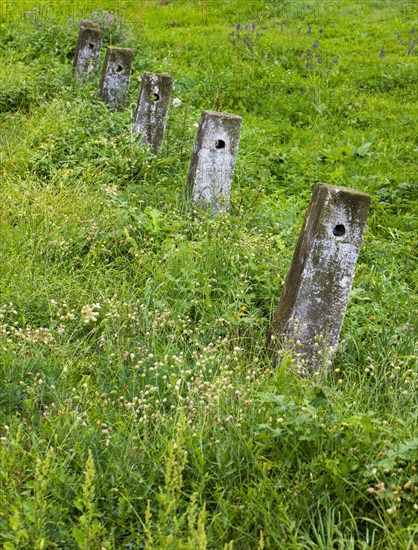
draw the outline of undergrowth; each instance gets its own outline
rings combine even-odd
[[[138,11],[109,1],[69,16],[66,3],[43,4],[25,14],[9,5],[0,24],[1,261],[0,266],[0,425],[1,485],[0,538],[4,548],[148,548],[231,548],[416,549],[418,536],[417,333],[417,203],[416,156],[417,76],[416,15],[405,2],[368,0],[323,7],[284,2],[279,10],[275,2],[226,3],[218,9],[190,2],[148,2]],[[331,370],[301,380],[287,355],[274,368],[264,346],[312,189],[317,181],[352,187],[372,194],[372,205],[337,355]],[[241,115],[244,121],[229,215],[212,216],[189,208],[184,199],[184,187],[200,111],[217,107]],[[135,56],[127,109],[114,113],[97,99],[98,76],[82,86],[70,78],[79,18],[93,17],[104,29],[104,43],[135,48]],[[143,148],[129,129],[139,92],[138,78],[146,70],[174,75],[176,103],[171,106],[164,145],[158,158]]]

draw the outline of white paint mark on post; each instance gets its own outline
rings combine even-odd
[[[133,50],[126,48],[108,47],[106,53],[103,69],[100,87],[99,96],[102,100],[116,110],[121,110],[125,105],[128,92],[133,54]]]
[[[98,25],[88,20],[83,20],[80,24],[78,40],[76,51],[73,64],[73,73],[75,77],[80,79],[91,76],[97,71],[98,67],[102,42],[101,30]]]
[[[268,339],[268,345],[277,353],[279,349],[286,349],[291,351],[301,372],[320,370],[330,361],[337,346],[356,266],[371,200],[369,195],[347,188],[318,183],[314,190],[275,315],[272,330]]]
[[[173,85],[173,78],[169,76],[145,72],[142,81],[142,86],[132,127],[132,131],[141,133],[143,143],[150,146],[153,152],[157,153],[161,147],[163,141],[169,104]]]
[[[186,193],[191,199],[193,203],[207,209],[223,212],[228,211],[229,207],[231,186],[238,150],[242,122],[242,118],[236,115],[210,111],[203,111],[199,125],[195,145],[191,159],[186,189]]]

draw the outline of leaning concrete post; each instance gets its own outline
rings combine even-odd
[[[161,147],[163,141],[170,98],[173,85],[173,77],[146,72],[143,77],[141,90],[132,127],[132,132],[140,132],[142,135],[142,141],[145,145],[149,145],[154,153],[157,153]]]
[[[112,107],[117,110],[121,110],[125,104],[128,92],[133,54],[133,50],[126,48],[108,47],[106,53],[103,69],[100,87],[99,96],[103,101]]]
[[[229,205],[231,185],[235,167],[242,123],[242,118],[236,115],[209,111],[203,111],[201,117],[190,165],[188,178],[186,186],[186,193],[194,203],[205,208],[223,212],[229,210]]]
[[[290,350],[301,371],[321,369],[330,359],[336,349],[352,283],[370,205],[371,197],[356,190],[318,183],[315,187],[305,218],[291,265],[275,315],[269,341],[269,346],[277,352],[279,348]]]
[[[94,23],[84,19],[80,24],[78,40],[76,52],[73,64],[73,75],[77,78],[89,77],[97,71],[98,67],[102,42],[101,29]]]

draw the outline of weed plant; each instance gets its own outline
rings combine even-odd
[[[139,11],[121,3],[101,2],[69,17],[63,1],[47,20],[43,1],[27,14],[9,6],[0,24],[0,179],[2,201],[0,211],[0,477],[1,483],[0,538],[3,548],[158,549],[418,549],[417,321],[417,195],[416,162],[417,78],[416,15],[405,2],[364,0],[313,9],[312,3],[274,2],[213,3],[143,2]],[[357,188],[374,196],[336,360],[330,370],[301,380],[287,355],[274,368],[263,347],[313,187],[317,181]],[[183,192],[200,112],[217,106],[244,118],[230,214],[214,216],[187,208]],[[114,113],[97,99],[98,78],[83,86],[72,81],[71,70],[80,18],[95,18],[103,28],[105,43],[136,48],[128,109]],[[176,88],[162,153],[156,158],[131,134],[130,126],[139,91],[138,77],[146,70],[174,75]]]

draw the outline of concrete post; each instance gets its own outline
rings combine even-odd
[[[242,118],[236,115],[203,110],[201,117],[190,165],[188,178],[186,186],[186,193],[196,205],[216,211],[224,212],[228,210],[229,206],[231,185],[235,167],[242,123]]]
[[[98,67],[102,42],[101,29],[94,23],[84,19],[80,24],[78,40],[75,57],[73,63],[73,73],[76,78],[88,77],[92,75],[97,71]]]
[[[315,187],[305,218],[291,265],[274,318],[272,330],[268,339],[268,345],[277,352],[279,348],[290,350],[301,372],[320,370],[326,365],[336,350],[352,283],[370,205],[371,197],[356,190],[318,183]]]
[[[142,141],[145,145],[149,145],[154,153],[157,153],[161,147],[163,141],[171,93],[173,85],[173,77],[145,72],[142,82],[142,86],[132,127],[132,132],[140,132],[142,135]]]
[[[103,69],[100,87],[99,96],[102,100],[116,110],[121,110],[125,104],[128,92],[133,54],[133,50],[126,48],[108,47],[106,53]]]

